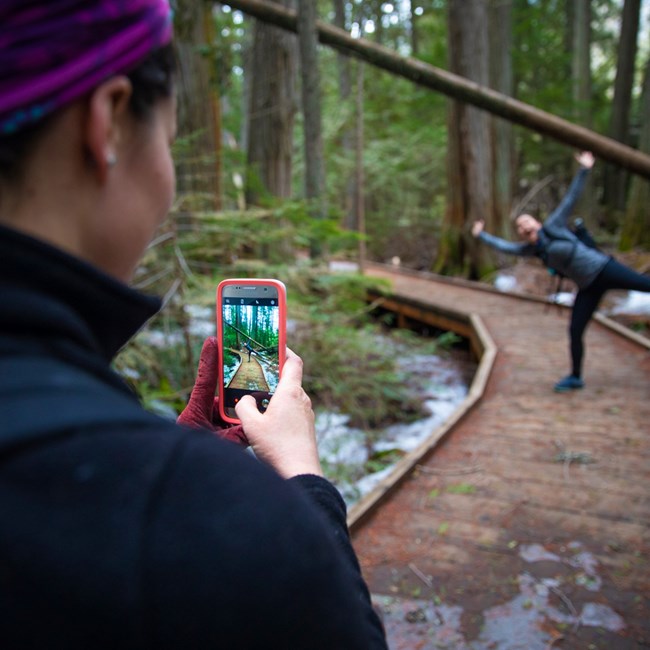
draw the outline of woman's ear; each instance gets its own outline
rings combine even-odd
[[[117,76],[109,79],[95,88],[90,97],[84,135],[86,148],[91,162],[100,182],[104,184],[110,170],[118,161],[118,153],[120,141],[126,128],[126,121],[128,117],[129,103],[132,93],[132,86],[130,80],[124,76]]]

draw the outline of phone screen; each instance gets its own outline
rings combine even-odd
[[[279,305],[285,296],[279,296],[279,287],[261,282],[252,284],[227,284],[221,290],[221,350],[223,386],[222,399],[224,414],[232,418],[236,418],[235,406],[242,397],[250,394],[255,398],[260,411],[264,413],[278,384],[281,364],[280,351],[281,336],[284,331],[280,324],[285,312]]]

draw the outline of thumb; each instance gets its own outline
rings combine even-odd
[[[246,395],[235,405],[235,411],[245,430],[252,425],[254,425],[261,415],[257,407],[257,404],[254,398],[250,395]]]

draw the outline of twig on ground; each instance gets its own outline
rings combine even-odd
[[[454,475],[452,474],[460,475],[469,474],[483,471],[481,465],[476,465],[468,467],[448,468],[430,468],[419,464],[414,467],[419,471],[429,474],[445,474]]]
[[[422,580],[427,587],[433,588],[433,583],[423,572],[419,570],[415,564],[409,562],[409,568],[416,576]]]
[[[565,605],[571,613],[575,620],[572,630],[575,634],[580,626],[580,617],[575,607],[569,598],[558,588],[553,586],[549,586],[549,588],[552,592],[556,594]]]

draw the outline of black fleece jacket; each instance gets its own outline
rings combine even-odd
[[[344,503],[335,488],[321,477],[301,476],[287,482],[235,446],[207,432],[187,430],[145,411],[109,365],[117,351],[159,307],[159,301],[137,293],[86,264],[46,244],[0,226],[0,642],[6,650],[38,648],[78,650],[166,648],[328,650],[387,648],[348,536]]]

